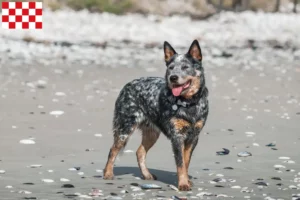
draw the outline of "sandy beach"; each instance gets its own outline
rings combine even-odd
[[[211,39],[203,40],[203,62],[209,91],[210,111],[207,123],[201,134],[199,142],[192,158],[189,173],[195,183],[191,192],[178,192],[169,187],[170,184],[177,186],[176,168],[170,143],[163,135],[149,152],[147,159],[148,168],[158,177],[158,181],[143,181],[138,167],[135,153],[141,141],[140,132],[134,133],[122,156],[118,158],[115,168],[115,180],[109,181],[103,180],[102,173],[113,138],[111,129],[113,112],[115,99],[124,84],[138,77],[151,76],[164,76],[165,68],[161,46],[137,49],[131,46],[121,47],[109,46],[105,49],[88,47],[90,53],[81,54],[76,45],[72,48],[40,44],[35,44],[7,39],[8,31],[1,32],[0,102],[0,200],[31,199],[55,200],[63,199],[170,199],[174,196],[190,199],[287,199],[300,199],[300,159],[299,155],[300,131],[300,70],[299,35],[293,38],[290,32],[286,38],[295,46],[283,46],[288,41],[272,46],[259,43],[257,47],[245,46],[233,47],[234,41],[230,41],[230,45],[226,47],[226,37],[222,39],[222,48],[209,42]],[[163,189],[142,190],[139,184],[155,183]],[[223,147],[230,151],[228,155],[216,155]],[[252,155],[239,158],[238,154],[246,151]],[[189,43],[186,43],[186,48],[182,47],[177,52],[186,53]],[[183,43],[174,36],[171,41],[176,41],[179,46]],[[98,196],[90,196],[93,189],[97,192]],[[87,60],[80,62],[80,54]],[[242,40],[247,43],[247,37]],[[66,55],[67,59],[61,58]]]

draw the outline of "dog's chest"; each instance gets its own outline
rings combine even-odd
[[[184,123],[182,124],[187,126],[186,127],[186,128],[191,130],[199,128],[201,129],[203,125],[201,125],[201,123],[203,124],[203,113],[201,109],[200,105],[196,105],[198,106],[186,107],[180,107],[179,106],[178,111],[175,116],[170,119],[174,120],[178,120]]]
[[[163,124],[164,127],[165,125],[165,130],[170,130],[167,132],[172,132],[174,133],[188,135],[199,134],[205,123],[207,116],[207,103],[206,99],[205,101],[200,100],[198,104],[193,106],[184,106],[176,104],[170,105],[172,107],[172,111],[168,110],[166,111],[167,115],[165,115],[164,119],[168,119],[168,122]]]

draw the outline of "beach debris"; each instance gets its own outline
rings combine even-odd
[[[225,186],[221,185],[215,185],[215,187],[223,188]]]
[[[247,188],[249,187],[243,187],[241,190],[242,193],[251,193],[255,190],[252,189],[251,190]]]
[[[55,181],[51,179],[42,179],[43,182],[48,183],[53,183]]]
[[[78,172],[78,175],[82,176],[83,174],[84,176],[84,172]]]
[[[253,116],[248,116],[247,115],[246,120],[253,119]]]
[[[234,168],[230,167],[224,167],[224,169],[231,170],[235,169]]]
[[[24,199],[30,200],[34,199],[38,199],[35,197],[24,197]]]
[[[74,185],[70,184],[64,184],[63,183],[62,188],[75,188]]]
[[[39,168],[43,166],[39,164],[32,164],[34,165],[30,165],[29,168]]]
[[[132,191],[134,192],[141,191],[141,188],[136,186],[131,186]]]
[[[216,196],[214,194],[207,192],[201,192],[196,195],[196,196],[200,197],[209,196]]]
[[[35,144],[35,141],[31,139],[23,139],[22,141],[21,139],[19,143],[24,144]]]
[[[135,151],[131,150],[125,150],[124,153],[133,153]]]
[[[122,200],[124,198],[117,196],[112,196],[108,199],[115,200]]]
[[[35,184],[30,182],[27,182],[23,183],[23,185],[33,185]]]
[[[154,184],[143,184],[139,186],[143,189],[161,189],[162,187],[158,185]]]
[[[0,174],[5,174],[6,171],[4,170],[0,170]]]
[[[219,155],[227,155],[231,152],[226,148],[221,148],[224,150],[222,151],[217,151],[216,154]]]
[[[300,177],[296,177],[295,179],[294,177],[294,182],[296,183],[300,183]]]
[[[138,187],[136,186],[140,186],[139,185],[138,183],[131,183],[130,185]]]
[[[74,193],[77,194],[80,199],[93,199],[91,196],[79,193]]]
[[[226,179],[222,178],[216,178],[212,180],[212,182],[217,183],[222,182],[226,182]]]
[[[80,195],[76,194],[64,194],[65,197],[70,198],[78,197]]]
[[[257,143],[254,143],[251,145],[256,146],[261,146]]]
[[[295,172],[295,170],[293,169],[288,169],[285,171],[290,172]]]
[[[174,200],[187,200],[187,198],[185,197],[172,196],[171,199]]]
[[[56,92],[55,95],[58,96],[65,96],[67,95],[63,92]]]
[[[283,157],[279,157],[279,159],[284,160],[289,160],[290,158],[291,157],[287,157],[281,156]]]
[[[282,168],[287,168],[285,166],[277,164],[278,165],[274,165],[274,168],[279,168],[277,169]]]
[[[243,151],[237,154],[239,157],[245,157],[252,156],[252,154],[251,153],[246,151]]]
[[[241,189],[241,186],[235,185],[237,186],[233,186],[230,188],[235,189]]]
[[[94,151],[94,149],[93,148],[89,148],[84,151],[90,152],[88,151]]]
[[[245,132],[246,136],[248,137],[252,137],[257,134],[254,132],[252,132],[248,131],[250,132]]]
[[[102,137],[104,135],[100,134],[94,134],[95,137]]]
[[[268,184],[262,181],[254,183],[255,185],[264,186],[268,186]]]
[[[8,185],[4,187],[7,189],[12,189],[13,187],[14,186]]]
[[[230,196],[223,194],[219,194],[216,196],[217,198],[221,197],[228,198]],[[230,197],[233,198],[233,196]]]
[[[268,144],[265,146],[270,147],[275,147],[276,145],[276,143],[272,143],[274,142]]]
[[[52,111],[48,114],[52,115],[56,116],[56,117],[61,115],[64,114],[64,111],[56,110],[54,111]]]
[[[120,193],[123,194],[130,193],[126,190],[121,190]]]
[[[32,194],[32,192],[24,190],[21,190],[17,193],[24,194]]]
[[[180,190],[175,186],[171,184],[169,184],[168,187],[169,187],[173,190],[178,191]]]
[[[275,180],[283,180],[279,177],[273,177],[270,179]]]
[[[284,161],[283,162],[283,163],[294,164],[295,164],[295,161],[291,160],[286,160]]]
[[[71,180],[64,178],[60,178],[60,181],[63,182],[69,182]]]
[[[103,195],[102,191],[103,192],[104,191],[97,189],[93,188],[89,194],[89,195],[94,197],[98,197]]]
[[[36,87],[40,89],[42,89],[46,88],[47,82],[48,81],[42,80],[38,80],[36,83]]]
[[[70,168],[67,170],[72,171],[78,171],[82,168],[80,167],[72,167],[74,168]]]
[[[289,188],[292,189],[298,189],[297,186],[293,185],[290,185]]]

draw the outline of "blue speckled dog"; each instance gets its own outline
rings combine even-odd
[[[166,71],[165,78],[154,77],[142,78],[134,80],[125,85],[121,91],[116,101],[113,121],[114,143],[110,150],[107,163],[104,172],[104,179],[112,179],[114,162],[120,150],[124,148],[130,136],[137,127],[142,130],[142,142],[136,153],[139,166],[144,178],[148,180],[157,179],[154,175],[150,173],[146,166],[145,161],[147,152],[156,142],[161,132],[171,141],[177,167],[178,183],[179,190],[184,191],[191,190],[192,184],[188,176],[188,169],[190,162],[191,156],[198,142],[199,135],[206,122],[209,108],[207,99],[208,93],[205,83],[204,70],[202,67],[202,56],[200,46],[196,39],[191,45],[187,54],[177,54],[168,42],[164,42],[164,50],[166,65]]]

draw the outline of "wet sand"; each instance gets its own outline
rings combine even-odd
[[[22,199],[32,197],[39,199],[65,199],[69,194],[78,195],[73,199],[86,199],[93,188],[101,189],[104,195],[93,199],[158,199],[163,197],[170,198],[173,194],[179,197],[221,199],[232,197],[236,199],[292,199],[293,194],[300,194],[300,159],[299,155],[300,131],[300,64],[296,61],[291,65],[281,64],[279,68],[271,63],[261,69],[225,66],[224,67],[204,66],[206,70],[207,84],[209,89],[210,111],[207,123],[201,134],[198,145],[193,155],[189,172],[195,185],[191,192],[177,192],[169,188],[168,184],[177,185],[176,170],[170,142],[162,135],[157,143],[149,152],[147,159],[148,168],[158,177],[158,181],[148,181],[140,180],[141,175],[137,165],[135,152],[141,141],[140,133],[136,132],[131,138],[123,155],[118,158],[115,169],[115,181],[102,180],[102,173],[113,138],[111,128],[114,102],[122,86],[130,80],[143,76],[164,76],[164,63],[160,62],[150,71],[140,67],[132,68],[105,68],[100,65],[94,66],[68,65],[52,66],[29,65],[17,66],[2,65],[0,75],[1,106],[0,117],[0,170],[4,170],[0,176],[0,188],[1,200],[12,199]],[[162,189],[146,191],[131,187],[131,183],[143,184],[150,182],[162,186]],[[243,158],[236,155],[243,151],[251,152],[252,156]],[[230,150],[230,154],[221,156],[215,154],[225,148]],[[21,144],[19,140],[30,139],[36,144]],[[51,111],[64,111],[60,116],[51,115]],[[73,184],[75,188],[62,188],[62,184]],[[265,182],[268,186],[257,186],[256,182]],[[42,179],[52,179],[54,183],[45,183]],[[43,165],[37,168],[27,167],[34,164]],[[60,182],[61,178],[69,179],[71,182]],[[275,147],[266,147],[271,142],[275,143]],[[76,171],[69,171],[73,167],[81,167]],[[128,190],[126,194],[119,193],[122,190]],[[210,182],[217,178],[220,182]],[[230,166],[234,169],[223,169]]]

